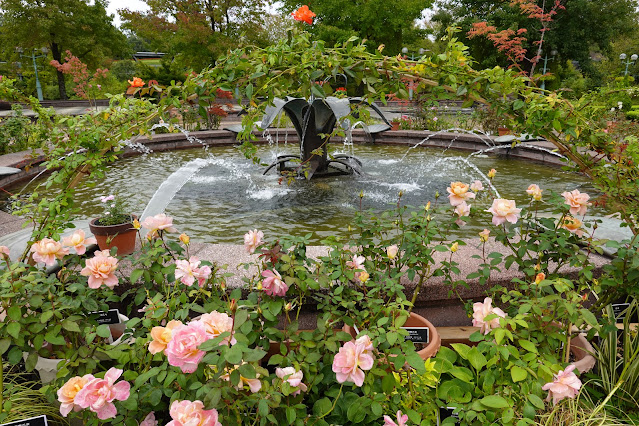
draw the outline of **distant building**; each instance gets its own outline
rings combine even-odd
[[[167,54],[160,52],[151,52],[142,51],[134,53],[133,57],[134,61],[142,61],[146,63],[150,66],[158,68],[161,66],[159,60]]]

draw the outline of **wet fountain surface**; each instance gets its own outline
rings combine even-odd
[[[471,182],[476,179],[484,180],[478,171],[486,172],[493,167],[498,171],[495,184],[503,198],[515,199],[519,205],[529,202],[525,191],[529,184],[537,183],[544,189],[560,192],[577,188],[590,193],[594,192],[586,177],[530,162],[495,158],[472,158],[473,169],[465,161],[469,154],[420,148],[408,151],[406,146],[356,145],[354,155],[363,162],[363,175],[331,177],[309,181],[304,180],[294,181],[289,185],[276,174],[262,175],[263,168],[246,159],[233,147],[212,147],[206,150],[200,148],[144,155],[121,160],[111,165],[105,178],[95,182],[95,186],[81,185],[75,194],[83,218],[99,217],[103,212],[99,196],[115,193],[126,200],[130,211],[140,214],[152,198],[157,206],[149,206],[147,214],[157,214],[168,201],[165,212],[174,217],[174,222],[181,231],[188,233],[196,242],[241,244],[243,234],[249,229],[262,229],[268,237],[286,234],[299,235],[313,234],[311,242],[316,245],[325,237],[343,233],[360,204],[360,190],[365,194],[360,206],[364,209],[385,210],[395,205],[399,190],[404,192],[402,204],[420,206],[435,199],[435,192],[441,193],[440,202],[447,203],[446,187],[453,181]],[[270,163],[277,155],[300,153],[297,144],[284,145],[280,141],[279,152],[274,147],[263,146],[258,149],[264,163]],[[470,221],[459,236],[476,235],[486,224]],[[170,183],[179,178],[172,174],[177,170],[185,182],[164,188],[154,195],[163,182]],[[473,205],[486,209],[491,204],[484,193]],[[341,146],[335,145],[331,147],[332,154],[340,153]],[[26,191],[35,188],[33,183]]]

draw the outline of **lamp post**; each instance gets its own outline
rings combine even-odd
[[[619,57],[623,66],[625,64],[624,78],[628,75],[628,69],[629,65],[634,65],[638,58],[638,54],[632,54],[629,60],[626,61],[627,56],[625,53],[621,53]]]
[[[549,60],[547,52],[544,58],[543,73],[543,75],[545,75],[547,71],[547,63],[550,59],[550,61],[554,60],[555,56],[556,56],[557,52],[556,50],[552,50],[551,53],[551,57]],[[541,90],[545,90],[545,80],[542,80],[541,89]]]
[[[413,100],[413,88],[412,81],[410,85],[409,83],[409,100]],[[405,56],[407,56],[409,52],[409,51],[408,47],[403,47],[401,51]],[[418,53],[419,57],[420,57],[427,51],[425,50],[426,49],[420,48],[417,53]],[[414,52],[412,53],[411,54],[411,61],[415,61],[415,57]]]
[[[37,96],[39,101],[43,101],[42,88],[39,79],[37,64],[36,59],[46,57],[48,52],[48,48],[44,47],[40,49],[34,48],[30,55],[29,54],[23,55],[23,49],[17,46],[16,50],[20,55],[21,57],[30,58],[32,59],[32,61],[35,73],[36,85]],[[36,55],[36,51],[41,51],[43,55]]]

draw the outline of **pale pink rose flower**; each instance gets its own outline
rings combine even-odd
[[[147,415],[141,423],[139,423],[139,426],[158,426],[159,422],[156,419],[153,411],[147,414]]]
[[[492,329],[500,327],[499,317],[504,318],[507,316],[500,308],[492,307],[492,300],[490,297],[486,297],[483,302],[478,302],[474,303],[473,308],[474,312],[472,325],[475,327],[481,327],[480,332],[486,335]],[[491,315],[492,313],[498,316],[489,321],[485,321],[486,316]]]
[[[521,209],[516,208],[516,204],[514,200],[499,199],[495,199],[490,209],[486,210],[488,212],[493,214],[492,222],[494,225],[498,225],[502,224],[507,221],[513,224],[517,222]]]
[[[573,233],[580,237],[583,236],[582,221],[577,218],[569,216],[566,216],[563,221],[561,227],[568,230]]]
[[[466,202],[462,202],[455,207],[454,212],[454,213],[458,215],[458,220],[457,218],[456,222],[460,227],[465,225],[466,223],[461,218],[465,216],[469,216],[470,215],[470,211],[471,205],[466,204]]]
[[[249,254],[253,254],[258,246],[262,244],[262,240],[264,236],[263,232],[257,230],[249,230],[244,236],[244,244],[246,249]]]
[[[395,258],[398,252],[398,247],[395,243],[395,245],[392,245],[386,248],[386,252],[389,259],[392,260]]]
[[[384,425],[382,426],[405,426],[407,425],[408,417],[407,415],[402,413],[401,410],[396,412],[397,419],[397,423],[391,419],[389,415],[384,415]]]
[[[62,259],[65,255],[69,254],[68,248],[64,248],[61,243],[48,238],[45,238],[32,245],[30,250],[33,254],[33,259],[37,262],[42,262],[47,266],[51,266],[55,265],[57,259]]]
[[[81,377],[80,376],[76,376],[70,379],[57,391],[58,401],[61,403],[60,408],[60,412],[63,417],[66,417],[73,410],[78,411],[82,408],[75,403],[75,398],[79,391],[82,390],[85,385],[94,379],[94,375],[88,374]]]
[[[358,269],[363,270],[365,270],[364,266],[365,258],[366,257],[354,255],[352,261],[348,261],[344,263],[349,268],[354,270]]]
[[[228,345],[230,340],[230,344],[232,345],[236,343],[236,339],[233,335],[233,318],[226,314],[215,311],[207,314],[203,314],[197,321],[202,324],[209,339],[212,339],[217,337],[224,332],[230,332],[231,336],[224,339],[220,344],[223,345]]]
[[[269,295],[284,296],[288,290],[288,286],[281,278],[280,274],[275,270],[266,270],[261,273],[264,278],[262,282],[262,288],[265,293]]]
[[[571,364],[562,371],[560,370],[555,376],[554,381],[546,384],[542,388],[542,390],[550,391],[546,400],[549,401],[552,396],[553,405],[565,398],[573,398],[578,395],[580,389],[582,384],[579,378],[574,373],[575,365]]]
[[[214,409],[208,410],[204,410],[204,405],[200,400],[192,401],[185,400],[181,401],[176,400],[171,404],[170,411],[170,415],[173,420],[165,426],[223,426],[218,420],[218,412]]]
[[[9,259],[10,253],[10,249],[6,246],[0,246],[0,258],[2,258]]]
[[[145,218],[141,225],[150,231],[149,236],[151,238],[155,238],[159,237],[160,231],[167,232],[177,232],[177,229],[173,227],[173,218],[163,213],[150,217]]]
[[[97,289],[103,284],[111,288],[115,287],[118,283],[118,279],[114,272],[116,271],[118,264],[118,260],[114,257],[110,256],[110,250],[104,250],[102,251],[96,251],[95,256],[92,258],[86,260],[86,266],[80,271],[81,275],[88,276],[88,285],[90,288]]]
[[[164,352],[169,342],[171,341],[173,329],[177,328],[179,326],[183,325],[181,321],[175,320],[170,320],[166,326],[167,327],[156,326],[152,328],[150,333],[152,340],[149,345],[149,352],[155,354],[160,352]]]
[[[588,201],[590,197],[587,193],[581,193],[576,189],[570,192],[564,192],[561,194],[565,199],[565,204],[570,206],[569,214],[576,215],[585,215],[587,211],[587,207],[591,205]]]
[[[452,206],[456,206],[468,200],[475,198],[475,194],[469,191],[469,186],[461,182],[451,182],[450,187],[447,187],[447,191],[449,194],[449,201]]]
[[[243,390],[245,384],[249,386],[251,393],[255,393],[260,391],[262,385],[260,379],[259,381],[260,374],[257,374],[255,379],[249,379],[245,377],[240,375],[240,382],[235,386],[237,390]],[[220,378],[227,381],[230,381],[230,376],[232,372],[235,368],[227,369],[226,371]]]
[[[289,367],[281,368],[277,367],[276,370],[276,375],[285,382],[288,382],[292,388],[299,388],[292,393],[291,392],[291,396],[295,396],[303,392],[307,392],[307,386],[302,382],[303,378],[303,371],[296,371],[294,367]]]
[[[126,381],[121,381],[116,384],[116,380],[121,376],[123,370],[115,368],[110,368],[106,373],[103,379],[95,378],[89,382],[79,391],[75,397],[75,403],[82,408],[88,408],[97,414],[98,418],[102,420],[112,418],[117,415],[117,410],[112,401],[116,400],[123,401],[128,400],[130,393],[130,383]]]
[[[542,192],[543,190],[536,184],[531,184],[526,191],[534,200],[540,201],[542,198]]]
[[[93,237],[86,238],[84,230],[80,229],[75,231],[72,235],[63,238],[63,244],[70,247],[73,247],[78,255],[83,255],[86,251],[86,246],[97,243],[97,240]]]
[[[357,386],[362,386],[365,377],[364,370],[370,370],[373,366],[374,362],[374,358],[365,345],[361,343],[358,344],[350,341],[344,344],[334,358],[332,369],[335,372],[338,383],[342,383],[348,381],[352,382]]]
[[[355,340],[355,345],[363,347],[363,351],[362,353],[371,355],[372,357],[374,347],[371,339],[368,335],[364,334]]]
[[[476,192],[480,191],[484,189],[482,182],[478,180],[475,180],[472,184],[471,182],[470,188],[471,190]]]
[[[184,284],[191,287],[196,279],[198,280],[198,285],[202,286],[211,274],[211,270],[209,266],[199,266],[201,262],[197,257],[193,256],[188,260],[176,260],[176,265],[175,278],[178,279]]]
[[[185,325],[178,326],[172,330],[172,337],[165,350],[169,364],[180,368],[185,373],[192,373],[196,371],[199,363],[206,353],[198,349],[199,345],[208,340],[205,328],[200,322],[195,321]]]
[[[102,196],[100,197],[100,201],[103,203],[105,203],[109,201],[111,201],[115,199],[115,197],[114,195],[110,195],[108,196]]]

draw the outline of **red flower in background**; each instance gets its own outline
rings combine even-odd
[[[298,9],[294,12],[291,13],[291,14],[295,20],[305,22],[310,25],[314,24],[313,23],[313,19],[317,15],[311,11],[307,5],[303,5]]]

